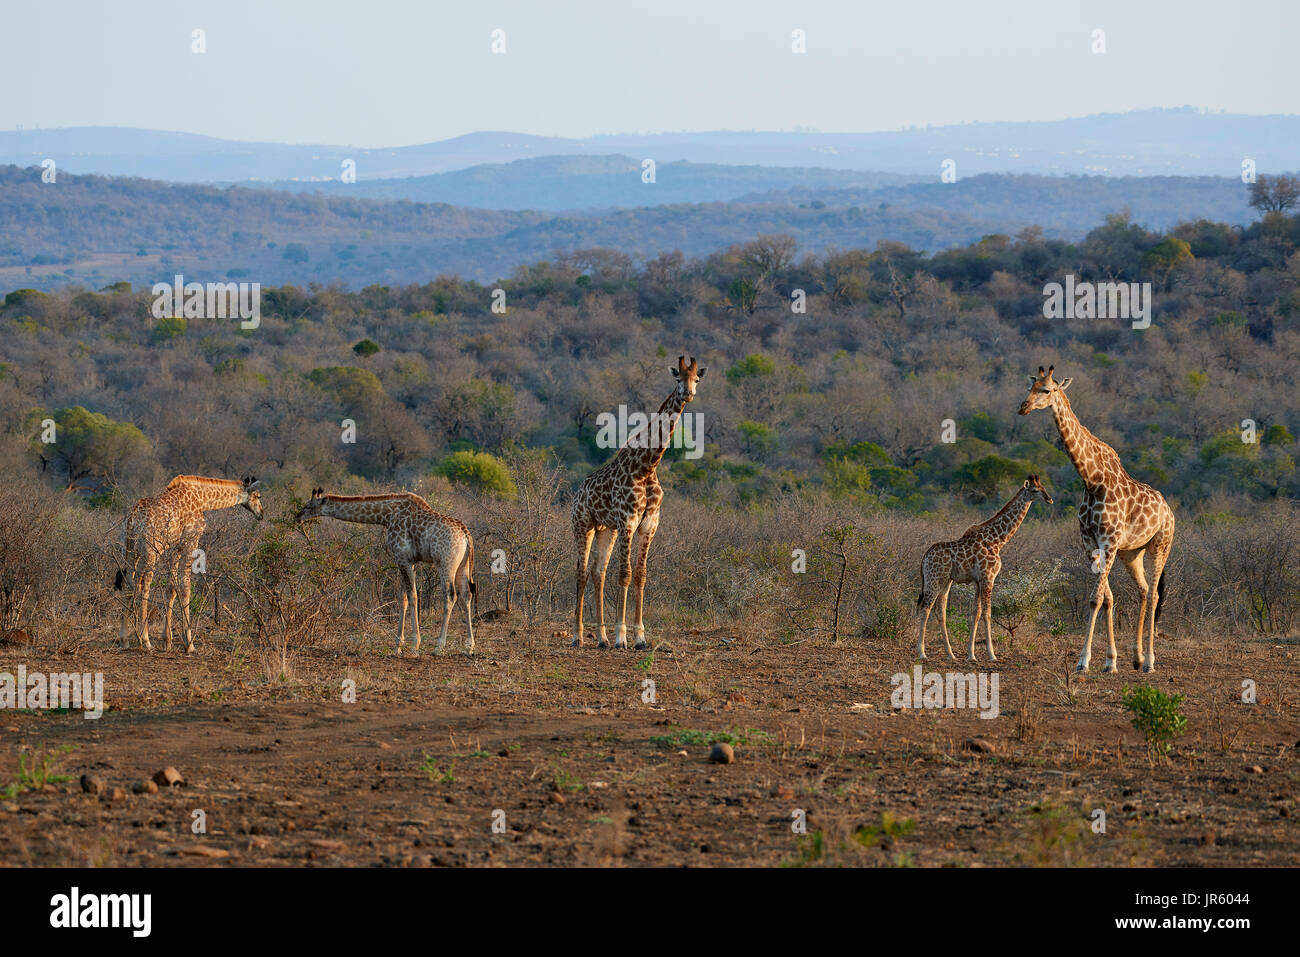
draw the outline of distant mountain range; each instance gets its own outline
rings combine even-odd
[[[422,178],[480,166],[547,157],[621,157],[665,163],[713,164],[732,168],[773,167],[863,171],[937,178],[944,159],[953,159],[960,179],[987,173],[1130,176],[1173,175],[1231,177],[1239,174],[1243,158],[1252,158],[1263,173],[1294,169],[1300,162],[1300,116],[1213,114],[1186,107],[1098,115],[1047,122],[978,123],[873,133],[725,132],[631,134],[572,139],[503,132],[483,132],[423,145],[376,149],[341,146],[234,142],[195,134],[98,127],[0,132],[0,163],[29,167],[51,157],[66,172],[143,177],[177,182],[338,181],[344,160],[355,161],[359,188],[376,180],[409,179],[412,192],[429,188]],[[679,201],[665,192],[655,203]],[[392,192],[386,198],[418,198]],[[761,188],[755,184],[733,195]]]

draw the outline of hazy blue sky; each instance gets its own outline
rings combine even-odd
[[[683,130],[818,128],[825,131],[869,131],[980,120],[1032,120],[1183,104],[1254,114],[1300,112],[1300,3],[1293,0],[1124,0],[1108,2],[902,0],[843,2],[516,0],[512,2],[197,0],[74,0],[10,3],[0,13],[7,42],[0,64],[0,129],[94,125],[180,130],[236,139],[374,146],[419,144],[481,129],[564,135]],[[808,53],[791,54],[791,30],[806,30]],[[191,30],[206,29],[207,53],[191,53]],[[490,32],[506,31],[507,54],[492,55]],[[1093,55],[1091,31],[1105,29],[1107,53]]]

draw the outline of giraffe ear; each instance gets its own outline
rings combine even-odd
[[[1072,377],[1067,377],[1067,378],[1058,383],[1058,388],[1062,391],[1066,390],[1072,382]]]
[[[701,367],[698,371],[697,378],[702,379],[707,371],[705,367]]]
[[[678,369],[670,367],[671,374],[675,379],[679,378],[680,374]]]
[[[1033,375],[1027,375],[1027,379],[1031,385],[1036,384],[1038,380],[1038,377]]]

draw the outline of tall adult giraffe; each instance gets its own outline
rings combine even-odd
[[[940,623],[949,659],[955,660],[947,632],[946,611],[949,591],[953,583],[973,582],[976,590],[976,605],[968,653],[969,660],[976,660],[975,647],[981,619],[985,625],[989,659],[995,661],[991,623],[991,598],[994,584],[1002,566],[1000,553],[1019,528],[1036,500],[1051,506],[1054,502],[1037,475],[1031,474],[1013,496],[994,516],[967,529],[958,540],[931,545],[922,559],[922,588],[917,604],[921,617],[918,650],[919,659],[925,660],[925,638],[928,619],[936,600],[940,602]]]
[[[649,549],[659,524],[663,490],[657,478],[656,469],[668,447],[685,405],[694,399],[698,382],[706,372],[692,357],[688,366],[683,355],[671,372],[677,384],[644,428],[631,435],[612,459],[592,472],[577,490],[572,507],[572,527],[577,546],[575,622],[572,646],[582,646],[584,595],[589,569],[595,592],[600,648],[609,648],[604,621],[604,586],[606,570],[617,537],[620,547],[620,579],[621,596],[614,648],[626,648],[626,609],[629,580],[635,581],[635,649],[647,647],[642,612]],[[636,539],[636,567],[634,580],[632,571],[634,535]],[[594,538],[596,546],[595,563],[589,566],[589,558]]]
[[[132,616],[140,646],[146,650],[153,650],[148,633],[148,603],[150,587],[158,562],[168,551],[173,552],[165,624],[165,649],[171,649],[173,609],[179,580],[182,594],[181,614],[188,654],[194,651],[190,614],[191,583],[193,555],[206,528],[206,512],[243,505],[260,521],[264,515],[255,477],[247,477],[239,481],[188,475],[174,477],[161,496],[140,499],[132,508],[123,527],[123,547],[126,567],[118,571],[115,586],[119,591],[129,585],[132,593],[129,608],[124,610],[119,631],[120,642],[127,645],[127,621]]]
[[[420,562],[432,563],[440,578],[444,610],[440,635],[434,650],[436,655],[443,650],[448,632],[450,617],[458,595],[465,601],[467,621],[466,655],[474,649],[472,600],[476,590],[473,574],[474,546],[467,526],[459,520],[434,511],[421,496],[407,492],[367,495],[328,495],[318,487],[298,514],[298,521],[323,516],[356,523],[383,525],[388,550],[398,567],[403,586],[402,614],[397,646],[399,656],[404,646],[408,604],[412,611],[415,635],[413,653],[418,654],[421,642],[418,595],[414,565]]]
[[[1050,406],[1067,452],[1085,485],[1085,496],[1078,509],[1081,536],[1092,567],[1099,576],[1086,640],[1075,671],[1087,672],[1097,615],[1105,601],[1110,650],[1103,671],[1117,671],[1114,632],[1113,596],[1107,579],[1117,557],[1125,565],[1137,586],[1141,600],[1136,639],[1134,667],[1150,673],[1155,669],[1154,641],[1162,575],[1172,544],[1175,526],[1174,514],[1159,491],[1129,476],[1115,451],[1078,422],[1065,393],[1073,379],[1053,380],[1054,366],[1045,370],[1040,366],[1037,376],[1029,376],[1032,388],[1019,409],[1020,416]],[[1150,548],[1154,575],[1149,589],[1145,576],[1143,555]],[[1148,604],[1150,608],[1147,653],[1143,654],[1143,637],[1148,621]],[[1155,590],[1155,599],[1148,602],[1150,590]]]

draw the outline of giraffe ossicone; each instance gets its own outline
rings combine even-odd
[[[1154,641],[1161,597],[1160,585],[1173,540],[1175,525],[1174,513],[1160,492],[1128,475],[1114,449],[1087,430],[1077,419],[1065,394],[1073,379],[1054,380],[1054,367],[1039,367],[1038,374],[1029,376],[1031,390],[1019,409],[1020,416],[1045,407],[1051,409],[1065,449],[1084,483],[1085,495],[1078,509],[1080,533],[1090,566],[1098,576],[1087,635],[1075,672],[1088,671],[1096,622],[1103,602],[1106,608],[1109,645],[1104,671],[1117,671],[1114,631],[1113,595],[1108,580],[1116,558],[1126,566],[1138,589],[1140,601],[1133,666],[1149,673],[1155,670]],[[1152,558],[1153,578],[1148,587],[1142,558],[1149,549]],[[1149,638],[1144,655],[1144,630]]]
[[[946,618],[948,595],[953,583],[975,583],[976,602],[968,653],[970,661],[976,660],[975,649],[981,618],[985,625],[989,660],[996,661],[991,624],[992,589],[1002,566],[1001,551],[1017,531],[1035,500],[1050,505],[1054,502],[1037,475],[1031,474],[1013,496],[994,516],[967,529],[958,540],[932,544],[922,559],[922,587],[917,603],[920,619],[918,656],[925,661],[925,636],[929,617],[936,600],[940,606],[940,626],[950,660],[955,660],[949,639]]]
[[[408,606],[412,616],[414,631],[413,653],[418,654],[421,643],[418,594],[414,566],[421,562],[432,564],[439,577],[444,608],[440,634],[434,650],[436,655],[444,649],[450,618],[458,597],[465,602],[467,631],[465,655],[474,650],[473,605],[476,589],[473,572],[474,546],[468,527],[458,519],[436,512],[421,496],[408,492],[366,495],[327,495],[322,488],[313,488],[310,499],[297,514],[299,523],[311,518],[328,517],[354,523],[382,525],[385,530],[385,544],[398,568],[402,583],[402,613],[397,642],[399,656],[404,649]]]
[[[673,390],[643,428],[630,436],[615,456],[592,472],[575,493],[571,511],[572,528],[577,548],[575,618],[572,646],[579,647],[583,644],[583,604],[589,574],[594,591],[601,649],[609,647],[605,626],[604,589],[606,570],[616,543],[620,550],[620,600],[614,648],[627,648],[626,613],[628,586],[635,583],[634,647],[647,648],[643,618],[643,606],[649,549],[659,525],[663,491],[657,477],[657,468],[671,442],[685,405],[695,399],[697,384],[707,371],[692,357],[680,356],[677,365],[669,370],[676,381]],[[590,561],[593,541],[596,547],[594,561]]]
[[[190,475],[174,477],[163,493],[156,497],[139,499],[131,509],[123,526],[122,541],[125,567],[117,571],[115,588],[131,592],[118,631],[123,648],[128,643],[128,621],[133,622],[139,646],[145,650],[153,650],[148,631],[149,592],[158,562],[170,552],[172,557],[165,625],[165,649],[171,649],[173,608],[179,585],[182,599],[181,614],[187,653],[194,651],[190,612],[192,557],[206,528],[205,512],[244,506],[260,521],[264,516],[256,476],[247,476],[238,481]]]

